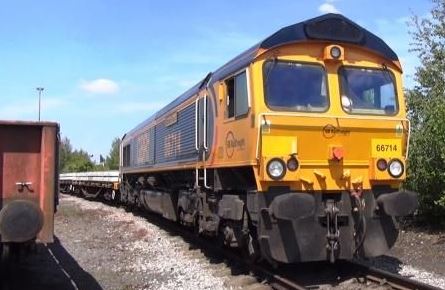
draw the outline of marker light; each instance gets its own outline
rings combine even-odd
[[[281,159],[277,158],[273,158],[275,159],[270,160],[267,165],[267,172],[270,178],[276,180],[283,178],[286,172],[286,168],[284,163]]]
[[[331,46],[330,53],[331,57],[335,59],[339,59],[341,56],[341,49],[337,46],[333,46],[332,48]]]
[[[334,45],[329,45],[324,48],[323,53],[323,59],[326,60],[340,61],[344,60],[344,53],[345,55],[344,49],[343,47],[339,45],[333,44]]]
[[[384,159],[379,159],[377,162],[377,168],[381,171],[385,171],[387,169],[388,165],[387,161]]]
[[[398,178],[403,175],[404,171],[404,167],[403,163],[399,160],[398,159],[394,159],[390,161],[388,167],[388,171],[391,176],[395,178]]]
[[[294,171],[298,169],[299,165],[299,164],[298,160],[294,157],[291,157],[287,162],[287,167],[290,171]]]

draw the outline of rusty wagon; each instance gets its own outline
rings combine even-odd
[[[0,121],[0,244],[2,251],[2,259],[11,255],[11,249],[18,249],[23,246],[32,244],[36,242],[47,243],[53,242],[54,228],[54,215],[58,201],[58,163],[59,127],[58,123],[46,122]]]

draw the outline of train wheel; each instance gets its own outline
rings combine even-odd
[[[260,254],[260,250],[258,242],[256,238],[249,233],[249,234],[246,235],[245,240],[242,247],[242,252],[244,257],[248,262],[253,263],[257,262],[259,259],[261,255]]]
[[[203,208],[201,200],[198,200],[197,204],[196,205],[196,211],[193,225],[193,229],[196,236],[197,236],[201,235],[204,218],[204,217],[202,213],[203,212]]]
[[[136,211],[141,211],[143,206],[142,205],[141,198],[140,200],[139,194],[135,199],[135,205]]]
[[[226,242],[226,238],[224,232],[224,227],[225,227],[223,223],[221,223],[219,227],[218,233],[216,237],[216,240],[218,247],[222,248],[226,248],[227,247]]]
[[[1,259],[2,264],[8,264],[10,262],[11,258],[11,245],[9,244],[2,244]]]
[[[195,217],[193,225],[193,231],[196,236],[199,236],[200,234],[200,216],[199,212],[198,212]]]
[[[178,214],[178,222],[180,225],[184,225],[184,212],[181,207],[180,209],[179,207]]]

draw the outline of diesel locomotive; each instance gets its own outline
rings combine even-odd
[[[183,225],[193,227],[197,234],[212,236],[226,246],[239,247],[251,260],[262,259],[274,264],[344,259],[382,255],[395,244],[398,234],[397,217],[412,213],[417,205],[416,194],[400,187],[405,179],[410,127],[406,114],[402,85],[402,69],[397,54],[381,39],[340,14],[328,14],[282,28],[208,75],[200,82],[125,135],[120,142],[120,202],[149,209]]]
[[[0,246],[2,250],[1,258],[7,260],[11,254],[11,250],[22,248],[35,242],[48,243],[53,242],[54,224],[54,215],[58,201],[58,163],[59,127],[58,123],[44,122],[0,121]]]

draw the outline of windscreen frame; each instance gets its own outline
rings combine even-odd
[[[401,108],[400,107],[398,88],[398,83],[394,73],[389,69],[385,67],[376,67],[360,66],[346,65],[342,65],[338,67],[337,72],[339,91],[339,100],[340,106],[343,111],[344,112],[349,115],[363,115],[387,117],[395,116],[399,114]],[[385,72],[389,73],[390,78],[391,78],[394,90],[394,96],[396,108],[392,114],[387,114],[360,112],[348,112],[344,107],[342,103],[342,99],[344,87],[343,84],[341,71],[344,69],[369,70]],[[379,109],[367,109],[376,111]]]
[[[298,60],[284,59],[275,58],[271,59],[268,59],[263,62],[262,67],[263,96],[263,100],[267,108],[268,108],[272,111],[277,111],[305,113],[325,113],[329,110],[331,106],[329,84],[329,80],[327,70],[323,63],[318,62],[302,61]],[[292,107],[271,106],[267,100],[267,80],[266,65],[271,62],[277,62],[299,64],[305,66],[309,66],[318,67],[322,70],[325,83],[326,97],[326,104],[323,110],[300,110],[292,109]]]

